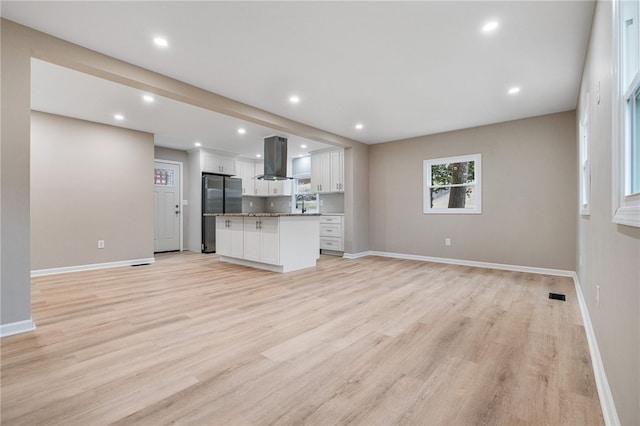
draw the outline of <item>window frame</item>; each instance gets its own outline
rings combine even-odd
[[[291,213],[302,213],[302,210],[297,207],[298,203],[297,199],[299,195],[311,195],[315,196],[315,206],[313,209],[305,208],[305,213],[311,214],[315,214],[320,213],[320,197],[318,193],[311,191],[307,194],[301,194],[298,192],[299,180],[304,179],[309,179],[311,178],[310,174],[301,174],[303,175],[298,175],[293,178],[293,184],[291,200]]]
[[[482,214],[482,187],[481,183],[482,179],[481,154],[472,154],[423,160],[423,214]],[[474,209],[462,208],[435,208],[431,207],[431,190],[434,185],[432,185],[432,165],[468,162],[474,161],[474,181],[471,183],[459,184],[466,186],[475,186],[475,193],[476,205]]]
[[[590,216],[591,180],[591,172],[589,154],[590,124],[590,93],[586,92],[582,102],[581,115],[579,125],[579,170],[580,180],[579,207],[581,216]]]
[[[627,104],[629,99],[640,90],[640,51],[635,53],[635,68],[631,73],[627,73],[628,69],[626,58],[623,32],[625,28],[624,17],[620,0],[612,1],[613,13],[613,67],[614,89],[613,93],[612,150],[612,221],[617,224],[640,227],[640,192],[630,193],[632,174],[639,174],[640,170],[632,170],[632,132],[636,131],[636,138],[639,137],[640,128],[636,129],[632,122]],[[637,2],[635,16],[636,33],[635,48],[640,49],[640,0],[633,0]],[[640,149],[640,141],[636,139],[636,149]],[[634,75],[631,79],[628,74]]]

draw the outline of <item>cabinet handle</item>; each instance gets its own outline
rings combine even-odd
[[[258,226],[259,222],[257,220],[256,223],[256,228],[254,229],[259,229]]]

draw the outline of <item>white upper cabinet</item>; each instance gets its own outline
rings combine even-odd
[[[344,150],[334,151],[330,152],[331,174],[331,192],[344,192]]]
[[[292,180],[280,180],[278,181],[269,181],[268,185],[269,189],[269,196],[288,196],[292,194]]]
[[[336,150],[332,151],[315,153],[311,155],[311,190],[318,193],[344,192],[344,150]]]
[[[208,151],[200,149],[201,170],[204,172],[221,174],[233,176],[237,174],[235,157],[222,154],[217,152]]]
[[[255,178],[257,179],[254,179],[255,183],[255,195],[260,196],[269,196],[269,185],[268,181],[263,180]],[[254,163],[255,165],[255,176],[260,176],[264,174],[264,162],[256,160]]]
[[[255,175],[256,177],[254,160],[240,158],[236,162],[237,172],[237,176],[242,179],[242,195],[253,196],[256,194],[255,188]]]

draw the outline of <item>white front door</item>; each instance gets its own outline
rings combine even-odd
[[[155,220],[154,225],[154,252],[176,251],[180,249],[180,218],[181,214],[180,191],[181,186],[180,177],[180,164],[155,160],[154,181]]]

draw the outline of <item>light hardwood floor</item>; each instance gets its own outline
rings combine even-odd
[[[195,424],[200,425],[332,424],[490,425],[603,425],[584,329],[571,279],[557,277],[375,257],[351,260],[322,256],[317,268],[282,275],[219,262],[215,255],[185,253],[158,255],[156,264],[33,278],[32,299],[36,332],[2,338],[1,425]],[[549,291],[567,294],[567,302],[548,300]]]

